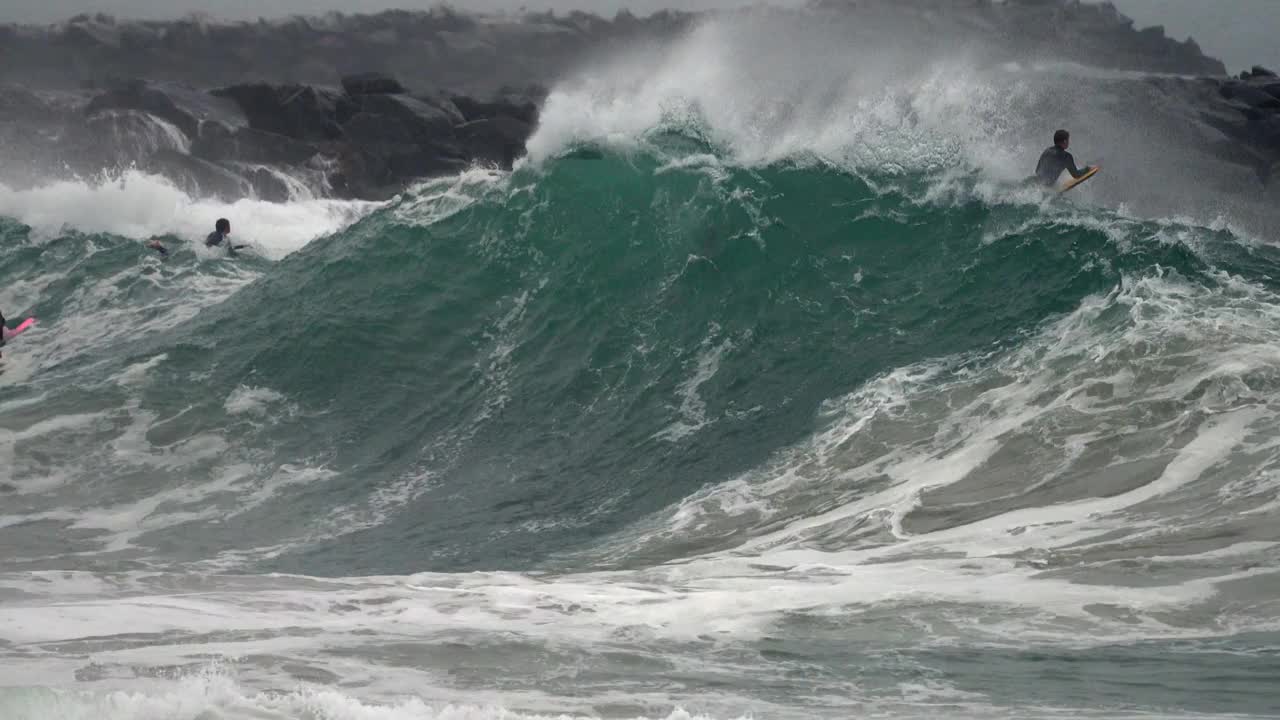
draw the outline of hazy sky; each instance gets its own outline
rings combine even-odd
[[[1206,54],[1222,60],[1233,73],[1258,63],[1280,73],[1280,0],[1112,0],[1123,13],[1133,18],[1138,27],[1160,24],[1165,26],[1166,34],[1178,39],[1194,37]]]
[[[1233,73],[1254,64],[1267,65],[1280,72],[1280,0],[1113,0],[1122,11],[1135,19],[1138,28],[1161,23],[1170,36],[1181,39],[1192,35],[1208,54],[1223,60]],[[437,0],[3,0],[0,4],[0,21],[53,22],[83,12],[106,12],[122,17],[176,17],[196,10],[227,19],[341,10],[348,12],[377,11],[388,7],[423,8],[437,4]],[[524,7],[531,9],[587,9],[611,15],[624,6],[642,14],[673,5],[689,9],[753,4],[748,0],[452,0],[453,7],[486,11]],[[775,4],[800,4],[804,0],[770,0]]]

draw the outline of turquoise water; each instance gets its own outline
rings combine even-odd
[[[34,313],[41,324],[4,349],[0,413],[0,716],[7,718],[366,718],[1259,717],[1280,715],[1280,474],[1280,254],[1266,232],[1273,209],[1149,212],[1168,199],[1106,173],[1062,198],[1019,186],[1001,162],[971,162],[982,139],[936,120],[972,107],[972,92],[943,107],[845,104],[849,143],[718,115],[704,92],[701,120],[669,105],[650,116],[600,100],[585,131],[571,88],[552,95],[528,162],[510,174],[480,170],[424,184],[383,205],[317,200],[213,205],[137,173],[99,187],[70,183],[0,196],[0,308],[10,320]],[[225,214],[252,251],[233,262],[199,243],[206,226]],[[164,262],[138,242],[156,235],[173,250]],[[1023,132],[1000,121],[991,137]]]
[[[663,717],[678,708],[715,717],[889,715],[1276,713],[1275,544],[1276,251],[1220,229],[1133,219],[1063,201],[920,200],[926,177],[884,191],[883,180],[806,162],[744,169],[704,159],[673,169],[665,155],[603,152],[571,156],[506,176],[483,174],[428,185],[284,257],[226,261],[177,236],[166,263],[119,235],[63,232],[51,237],[6,220],[0,266],[9,297],[26,287],[40,328],[8,348],[1,402],[5,463],[3,660],[18,680],[0,695],[8,716],[198,717],[374,717],[450,717],[439,705]]]

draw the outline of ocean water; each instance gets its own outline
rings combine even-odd
[[[1280,715],[1280,267],[1274,199],[1249,187],[1249,170],[1216,161],[1185,134],[1148,138],[1184,111],[1150,106],[1143,81],[1070,67],[868,64],[862,74],[833,73],[770,51],[766,37],[799,31],[769,21],[707,26],[647,63],[629,54],[555,88],[525,162],[510,174],[481,168],[423,184],[386,203],[200,201],[149,175],[0,192],[0,308],[10,320],[35,313],[41,324],[5,348],[0,371],[0,718],[156,719],[789,718],[1264,717]],[[1054,112],[1108,157],[1103,174],[1061,198],[1021,186]],[[232,262],[199,242],[222,215],[251,250]],[[1052,104],[1083,84],[1112,101],[1101,111]],[[172,246],[165,261],[141,245],[155,236]],[[1155,143],[1183,143],[1176,157],[1148,152]]]

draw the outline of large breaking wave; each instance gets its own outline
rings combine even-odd
[[[477,169],[372,206],[318,200],[224,206],[192,199],[149,176],[0,194],[0,310],[37,312],[43,325],[6,348],[0,400],[2,657],[10,673],[0,707],[18,717],[489,717],[503,712],[668,717],[903,715],[1020,716],[1275,712],[1277,519],[1280,388],[1274,212],[1245,170],[1202,154],[1193,129],[1156,141],[1157,129],[1180,126],[1177,107],[1132,119],[1159,83],[1072,67],[989,65],[957,49],[912,64],[906,49],[840,41],[840,32],[750,15],[701,28],[656,60],[628,54],[564,84],[550,96],[528,160],[510,174]],[[1108,171],[1067,197],[1047,197],[1018,183],[1056,125],[1107,156]],[[204,228],[225,214],[257,252],[235,264],[201,247]],[[158,235],[173,245],[163,263],[137,241]]]

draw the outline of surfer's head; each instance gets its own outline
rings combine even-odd
[[[232,229],[228,220],[224,218],[216,220],[215,230],[220,233],[225,234],[229,234]]]
[[[1069,145],[1070,133],[1064,129],[1060,129],[1055,132],[1053,141],[1055,145],[1065,150]]]

